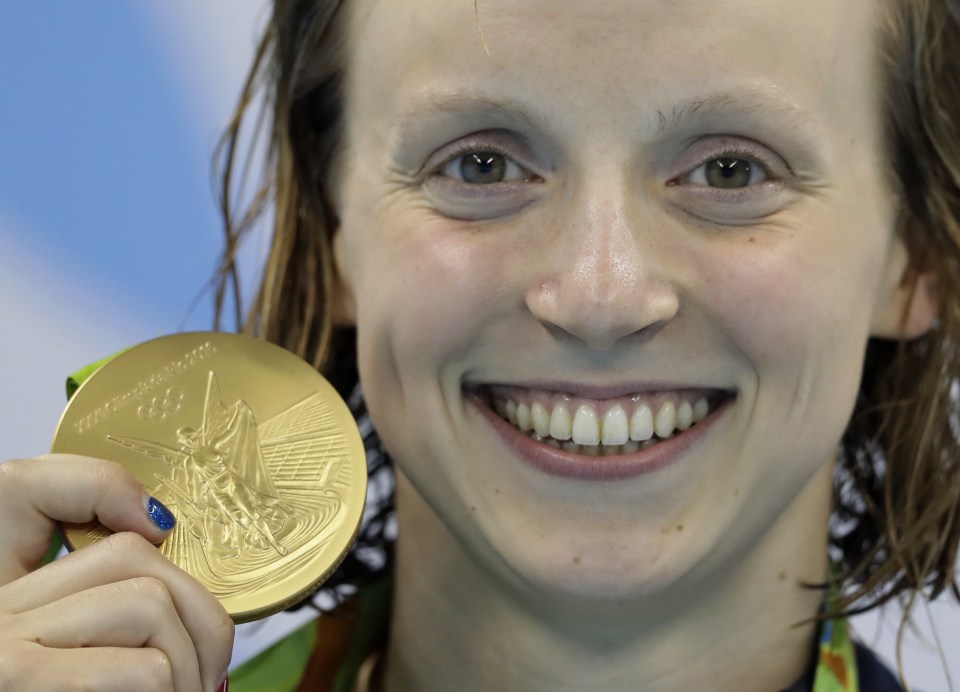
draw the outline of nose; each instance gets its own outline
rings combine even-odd
[[[578,339],[594,350],[606,352],[626,337],[651,338],[678,314],[679,296],[667,268],[671,263],[653,237],[648,223],[641,222],[642,211],[639,203],[607,194],[593,194],[574,206],[554,243],[540,265],[542,269],[526,296],[526,304],[531,313],[550,330]]]

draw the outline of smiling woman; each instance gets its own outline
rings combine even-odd
[[[242,103],[265,84],[273,112],[269,182],[249,213],[228,214],[221,295],[229,288],[236,248],[263,198],[276,199],[275,238],[245,330],[296,351],[319,367],[354,404],[373,463],[371,516],[352,555],[329,586],[346,618],[320,618],[318,639],[270,674],[298,677],[302,689],[359,690],[896,690],[897,680],[847,632],[845,614],[899,597],[935,596],[953,585],[960,530],[960,459],[951,389],[959,375],[960,244],[957,221],[960,87],[948,77],[960,73],[958,6],[914,0],[892,0],[883,14],[872,0],[679,1],[435,0],[279,0]],[[199,626],[217,613],[192,586],[153,566],[148,576],[170,587],[177,608],[162,610],[163,642],[184,629],[195,646],[162,646],[177,682],[207,675],[223,651]],[[56,495],[50,462],[23,462],[10,497]],[[232,182],[243,109],[225,146],[224,209],[234,210]],[[31,580],[59,589],[57,573],[43,569],[10,581],[15,613]],[[109,549],[72,556],[111,577]],[[123,515],[114,522],[156,539],[157,531]],[[129,478],[105,477],[133,499]],[[251,667],[234,677],[235,689],[252,683]]]
[[[924,3],[895,3],[884,17],[868,3],[697,3],[618,3],[591,10],[580,4],[483,2],[477,20],[469,3],[356,3],[324,5],[309,32],[293,31],[306,4],[282,4],[275,27],[280,92],[299,96],[276,112],[278,153],[301,177],[278,179],[282,213],[273,256],[287,278],[284,291],[269,279],[251,317],[259,332],[313,357],[335,376],[358,359],[369,408],[399,471],[397,588],[385,674],[388,687],[419,688],[471,684],[575,689],[644,680],[648,689],[772,689],[784,687],[807,667],[821,592],[801,587],[836,577],[830,609],[871,606],[930,583],[935,594],[951,583],[957,547],[957,441],[948,428],[950,335],[956,332],[957,273],[929,255],[934,243],[950,258],[958,254],[950,209],[925,210],[926,201],[956,185],[940,162],[949,144],[924,158],[938,183],[919,188],[900,152],[931,149],[912,122],[929,116],[918,105],[939,92],[911,93],[918,67],[957,60],[948,50],[912,57],[928,26],[941,26]],[[301,321],[303,295],[317,301],[315,268],[337,259],[325,272],[328,306]],[[327,249],[310,266],[289,249],[318,239]],[[932,407],[927,424],[905,416],[900,400]],[[350,37],[342,65],[332,47],[346,26]],[[297,225],[283,222],[304,205],[313,213]],[[900,375],[931,373],[923,388]],[[441,662],[429,642],[447,641]],[[835,465],[841,496],[833,504]],[[598,640],[617,654],[598,655]]]
[[[948,390],[958,371],[949,353],[958,331],[955,215],[946,202],[958,182],[948,173],[957,153],[937,112],[954,112],[957,95],[941,78],[960,57],[926,33],[958,31],[938,4],[898,2],[883,16],[869,3],[608,3],[599,5],[480,2],[478,27],[472,3],[279,3],[272,41],[278,72],[275,129],[279,170],[297,173],[275,179],[281,212],[263,292],[251,312],[251,329],[306,354],[336,378],[356,364],[377,430],[396,462],[399,537],[390,635],[379,671],[386,689],[621,689],[784,689],[832,689],[813,665],[811,641],[837,636],[839,614],[924,590],[935,595],[951,585],[960,529],[955,512],[960,483]],[[863,689],[884,689],[877,672],[861,658]],[[856,686],[855,663],[825,646],[843,665],[842,684]],[[815,624],[825,593],[804,585],[830,582],[826,624]],[[316,248],[311,262],[291,248]]]
[[[897,330],[886,304],[897,299],[906,264],[881,154],[883,138],[879,68],[872,49],[878,30],[866,3],[779,6],[634,3],[566,11],[531,2],[485,4],[483,29],[490,55],[465,48],[461,28],[472,24],[469,5],[422,6],[410,16],[411,32],[392,32],[396,18],[412,14],[389,3],[354,6],[346,86],[344,158],[335,189],[337,268],[355,303],[359,373],[376,428],[397,462],[400,540],[394,625],[468,642],[468,633],[445,621],[450,609],[471,614],[458,625],[472,629],[494,605],[519,652],[517,679],[575,688],[622,679],[661,679],[668,688],[734,687],[742,674],[734,660],[770,660],[769,669],[753,673],[756,689],[782,687],[806,668],[814,626],[789,628],[816,613],[821,595],[796,584],[822,582],[827,572],[825,544],[835,450],[855,402],[865,345],[872,334]],[[632,453],[598,458],[519,435],[496,421],[483,394],[510,386],[556,402],[549,421],[564,439],[569,415],[648,400],[677,402],[686,390],[703,389],[722,402],[700,425]],[[451,152],[486,151],[494,144],[542,180],[467,184],[441,175]],[[392,155],[409,137],[394,117],[452,92],[459,94],[460,108],[442,107],[445,127],[426,127],[407,161]],[[702,168],[734,154],[778,172],[734,190],[697,183]],[[423,688],[453,684],[422,679],[430,654],[412,647],[391,652],[397,684]],[[532,119],[466,113],[472,94],[522,106]],[[774,112],[805,111],[812,137],[785,136]],[[450,654],[450,672],[500,667],[467,651]],[[710,645],[730,621],[751,612],[750,634]],[[617,640],[619,667],[594,650],[598,630]],[[421,572],[427,554],[451,555],[444,570]],[[442,587],[478,574],[469,591],[449,594]],[[698,102],[702,110],[662,121],[660,114]],[[686,661],[692,644],[712,653],[696,667]],[[562,641],[546,651],[541,643],[547,622]],[[729,36],[722,61],[711,59],[717,34]],[[476,674],[477,688],[510,683]],[[670,50],[681,35],[692,49]],[[716,677],[723,660],[731,678]],[[933,315],[922,299],[916,311]]]

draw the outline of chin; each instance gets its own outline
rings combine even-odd
[[[612,531],[600,524],[591,531],[584,525],[546,535],[535,526],[518,524],[516,520],[509,524],[492,527],[499,535],[487,535],[488,546],[497,556],[477,555],[483,562],[500,566],[501,577],[521,599],[530,599],[548,608],[558,604],[600,612],[634,606],[639,610],[648,610],[657,600],[693,581],[711,559],[716,547],[718,521],[711,527],[686,526],[679,530],[674,523],[668,528],[631,525]]]

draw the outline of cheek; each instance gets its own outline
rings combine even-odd
[[[749,238],[750,247],[740,250],[717,253],[715,260],[704,268],[702,275],[708,284],[719,287],[715,292],[706,292],[716,314],[723,315],[725,329],[730,332],[731,340],[755,362],[781,359],[791,353],[801,354],[826,332],[832,332],[835,326],[837,301],[844,298],[837,295],[836,269],[799,242]]]
[[[702,272],[705,281],[724,289],[706,293],[710,298],[710,313],[720,316],[726,337],[752,367],[758,397],[766,410],[779,410],[778,422],[804,423],[824,430],[836,428],[838,437],[853,405],[860,376],[863,356],[883,272],[886,239],[868,225],[849,223],[835,216],[815,220],[815,232],[800,230],[751,235],[727,241],[732,246],[726,252],[712,253],[714,261],[704,265]]]
[[[392,320],[403,319],[397,326],[397,334],[419,342],[421,348],[435,344],[435,348],[441,350],[466,346],[475,334],[476,326],[485,322],[498,307],[508,284],[495,244],[476,237],[477,231],[465,231],[461,234],[440,224],[427,222],[399,239],[389,251],[388,266],[382,267],[381,281],[397,290]]]
[[[481,329],[505,317],[511,289],[503,247],[493,235],[504,231],[458,228],[448,220],[440,221],[411,212],[392,216],[389,220],[372,218],[370,223],[355,228],[353,234],[345,236],[345,246],[356,303],[361,365],[380,379],[388,375],[393,379],[423,382],[425,371],[436,372],[446,362],[453,360],[475,343]]]

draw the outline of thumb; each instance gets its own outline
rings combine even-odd
[[[82,523],[97,520],[113,531],[132,531],[138,533],[154,544],[160,543],[177,522],[171,511],[154,498],[150,498],[138,481],[120,464],[90,457],[62,454],[53,454],[30,459],[10,461],[0,464],[0,583],[4,583],[37,567],[49,544],[50,536],[56,522]],[[8,574],[3,571],[9,567],[20,574]]]

